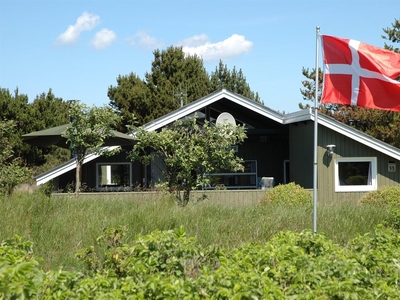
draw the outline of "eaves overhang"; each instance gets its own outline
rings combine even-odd
[[[34,178],[36,182],[36,185],[41,185],[63,174],[76,168],[76,161],[74,158],[63,164],[46,172],[39,175],[35,177]],[[85,156],[83,163],[84,164],[93,160],[99,157],[99,154],[90,153]],[[107,146],[103,148],[111,151],[119,147],[120,146]]]
[[[225,89],[221,89],[204,97],[194,101],[172,112],[145,124],[144,128],[149,131],[154,131],[174,122],[175,121],[202,109],[204,107],[224,98],[236,103],[241,106],[282,124],[283,120],[283,115],[265,106],[245,97]],[[67,172],[76,168],[75,160],[71,160],[61,165],[35,177],[37,186],[43,184]],[[93,154],[87,154],[84,160],[84,164],[99,157],[99,155],[91,153]],[[108,146],[103,149],[112,150],[119,146]],[[134,132],[129,135],[134,135]]]
[[[211,104],[224,98],[229,100],[243,107],[277,122],[281,124],[283,123],[283,116],[282,114],[254,101],[225,89],[221,89],[209,95],[194,101],[189,104],[178,109],[159,118],[144,125],[144,128],[149,131],[153,131],[157,130],[182,118],[198,111]]]
[[[350,126],[338,121],[333,118],[321,113],[317,115],[318,124],[326,127],[342,135],[354,140],[371,148],[387,155],[395,159],[400,160],[400,149],[381,141]],[[285,124],[291,124],[299,122],[310,121],[314,122],[315,118],[314,111],[311,107],[297,112],[285,115],[283,122]]]
[[[342,135],[352,139],[371,148],[387,155],[395,159],[400,160],[400,149],[384,142],[360,131],[352,127],[338,121],[328,116],[324,115],[318,115],[318,124],[322,125],[335,131]],[[314,117],[311,118],[314,120]]]

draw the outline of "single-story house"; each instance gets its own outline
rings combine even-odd
[[[197,100],[144,125],[146,130],[155,131],[177,120],[196,114],[200,118],[215,122],[222,113],[232,116],[237,124],[244,124],[247,128],[247,137],[243,144],[233,146],[238,156],[245,160],[245,171],[237,173],[226,173],[212,174],[218,183],[229,189],[258,189],[272,183],[276,185],[294,182],[307,189],[313,189],[314,159],[314,114],[312,109],[306,109],[293,113],[283,114],[226,89],[222,89]],[[318,179],[318,201],[345,201],[350,199],[357,200],[365,193],[383,186],[400,186],[400,171],[397,167],[400,159],[400,149],[387,144],[323,114],[319,114],[317,119],[318,125],[317,169]],[[137,162],[131,162],[126,157],[126,151],[111,157],[101,157],[92,153],[86,156],[82,172],[82,181],[87,186],[97,191],[106,191],[118,190],[129,191],[148,187],[160,177],[159,164],[156,159],[150,166],[144,166]],[[72,160],[34,178],[39,186],[53,179],[55,190],[65,191],[68,185],[75,180],[75,162]]]

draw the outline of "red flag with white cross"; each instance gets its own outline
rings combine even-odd
[[[322,42],[324,61],[324,85],[322,94],[321,103],[326,104],[344,104],[385,110],[400,111],[400,82],[396,80],[400,75],[400,54],[350,39],[344,39],[330,36],[322,35]]]

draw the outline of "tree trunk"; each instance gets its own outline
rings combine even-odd
[[[184,206],[186,206],[188,203],[190,199],[190,194],[191,188],[189,187],[190,188],[185,188],[183,193],[183,197],[181,205]]]
[[[76,161],[76,180],[75,193],[77,194],[79,193],[81,184],[80,185],[81,179],[81,165],[78,159]]]

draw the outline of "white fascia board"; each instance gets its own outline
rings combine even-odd
[[[318,114],[318,124],[322,125],[336,132],[378,151],[387,155],[395,159],[400,160],[400,149],[383,142],[373,137],[351,127],[334,119],[323,114]],[[284,115],[284,124],[288,124],[310,120],[314,121],[315,117],[312,109],[311,108],[303,110],[290,114]]]
[[[76,161],[73,159],[61,165],[46,172],[35,177],[36,185],[38,186],[43,184],[63,174],[76,168]],[[99,157],[100,155],[92,153],[85,155],[85,157],[83,163],[84,164],[93,160]],[[109,147],[104,147],[105,150],[111,151],[119,147],[120,146],[107,146]]]
[[[227,93],[224,97],[248,109],[266,117],[277,122],[281,124],[283,124],[284,115],[269,108],[263,105],[249,99],[233,93]]]
[[[400,160],[400,149],[383,142],[373,137],[355,129],[347,125],[323,115],[318,117],[318,123],[339,133],[358,142],[387,155],[395,159]]]
[[[288,124],[294,123],[307,121],[312,120],[311,116],[312,114],[312,110],[310,109],[305,109],[297,112],[286,114],[284,115],[283,120],[283,124],[287,125]]]
[[[155,120],[144,125],[144,128],[148,131],[154,131],[163,127],[186,116],[191,114],[215,102],[225,98],[246,108],[259,114],[267,117],[281,124],[282,124],[283,120],[283,115],[268,108],[256,102],[239,95],[235,94],[224,89],[223,89],[215,93],[195,101],[181,108]]]

